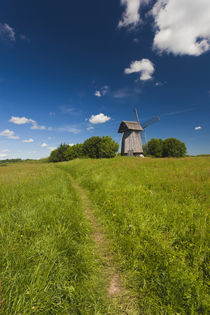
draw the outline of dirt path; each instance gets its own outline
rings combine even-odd
[[[107,293],[113,304],[116,308],[116,311],[112,314],[127,314],[131,315],[139,314],[139,312],[135,311],[135,298],[131,296],[123,286],[122,281],[120,275],[117,270],[114,263],[113,254],[110,252],[108,240],[106,238],[101,228],[94,215],[94,210],[93,206],[88,198],[87,194],[85,192],[69,174],[72,185],[78,193],[81,199],[84,210],[86,215],[89,220],[93,230],[92,236],[95,243],[98,251],[104,262],[104,276],[106,277],[108,285],[107,288]]]

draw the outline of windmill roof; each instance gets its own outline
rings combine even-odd
[[[119,128],[118,133],[122,133],[126,131],[131,130],[142,131],[143,129],[140,124],[139,122],[135,121],[122,121]]]

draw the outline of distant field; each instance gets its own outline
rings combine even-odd
[[[121,158],[123,157],[110,160],[76,160],[72,162],[59,164],[61,167],[70,172],[77,181],[89,192],[89,196],[97,207],[96,216],[104,226],[112,245],[113,250],[116,254],[116,260],[124,276],[126,285],[132,288],[139,298],[139,307],[140,313],[147,314],[207,314],[209,310],[209,297],[207,293],[207,286],[209,282],[209,257],[208,246],[209,237],[207,229],[208,225],[208,214],[210,207],[210,157],[175,159],[151,159]]]
[[[116,314],[107,295],[106,289],[107,285],[103,270],[104,264],[98,256],[95,245],[91,237],[92,227],[85,213],[80,196],[71,183],[69,173],[87,193],[90,200],[94,206],[94,213],[110,243],[111,250],[114,254],[114,259],[125,285],[138,300],[138,312],[130,314],[209,314],[209,297],[206,292],[209,284],[208,217],[210,206],[210,157],[204,157],[177,159],[146,159],[118,157],[114,159],[90,160],[78,160],[55,164],[17,164],[0,167],[0,273],[2,305],[0,309],[0,314]]]

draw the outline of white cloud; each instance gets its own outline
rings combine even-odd
[[[85,129],[89,131],[94,129],[94,127],[92,126],[90,126]]]
[[[82,131],[76,127],[72,126],[64,126],[66,127],[62,127],[57,130],[59,130],[64,132],[75,133],[73,134],[78,134]]]
[[[10,139],[14,139],[15,140],[19,139],[19,136],[15,136],[15,135],[14,131],[8,130],[10,129],[7,129],[3,130],[1,133],[0,131],[0,136],[6,137],[6,138]]]
[[[30,139],[22,140],[23,143],[33,143],[34,141],[31,137]]]
[[[119,89],[115,91],[112,93],[112,97],[118,99],[122,99],[137,95],[141,93],[141,89],[138,87],[132,88],[132,89],[125,87],[126,88]]]
[[[0,23],[0,37],[3,39],[7,39],[11,41],[15,41],[15,32],[13,28],[7,24],[5,22],[4,24]]]
[[[41,146],[42,147],[46,147],[49,146],[45,143],[42,143]]]
[[[155,20],[155,28],[156,32],[154,38],[153,47],[161,52],[173,53],[175,55],[187,55],[198,56],[209,50],[210,50],[210,0],[158,0],[151,11],[151,13]]]
[[[133,61],[130,66],[130,67],[125,69],[125,74],[140,73],[140,80],[144,80],[143,81],[147,80],[152,79],[152,74],[154,73],[155,69],[153,63],[148,59],[143,59],[139,61]]]
[[[73,146],[75,144],[69,144],[69,146]]]
[[[94,94],[96,97],[101,97],[102,96],[100,91],[98,90],[96,90]]]
[[[166,82],[163,82],[159,81],[155,83],[155,86],[158,87],[162,86],[166,84]]]
[[[94,95],[97,97],[101,97],[106,95],[108,93],[109,87],[106,85],[104,86],[100,89],[95,91]]]
[[[121,0],[121,5],[126,7],[125,11],[122,16],[121,20],[119,22],[118,26],[119,28],[123,27],[134,26],[138,25],[138,24],[140,20],[139,10],[140,8],[141,0]]]
[[[142,5],[147,4],[152,0],[121,0],[121,5],[125,7],[125,10],[120,21],[119,20],[118,26],[119,28],[124,27],[135,28],[140,22],[140,16],[139,12]]]
[[[7,157],[7,154],[3,153],[0,153],[0,158],[4,158]]]
[[[10,120],[9,121],[9,122],[19,125],[28,124],[32,124],[31,129],[38,130],[44,130],[47,128],[44,126],[39,126],[36,121],[30,118],[22,117],[18,117],[12,116]]]
[[[51,152],[55,150],[56,148],[57,147],[49,146],[46,148]]]
[[[198,126],[193,129],[195,130],[201,130],[203,128],[200,126]]]
[[[111,118],[107,116],[102,113],[101,113],[97,115],[92,115],[90,119],[89,120],[90,123],[95,124],[99,124],[104,123],[110,120]]]

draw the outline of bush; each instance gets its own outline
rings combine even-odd
[[[152,155],[156,157],[162,157],[163,153],[163,140],[161,139],[156,139],[155,138],[151,139],[148,143],[148,149],[147,153],[148,155]]]
[[[65,144],[61,144],[56,150],[52,151],[48,160],[50,162],[57,162],[66,161],[65,154],[67,150],[69,147],[69,145]]]
[[[83,144],[75,144],[77,145],[69,146],[67,149],[65,153],[65,157],[67,161],[72,160],[78,158],[80,158],[84,156],[83,149]]]
[[[99,137],[92,137],[86,140],[83,145],[83,151],[85,156],[92,158],[111,158],[115,156],[119,148],[119,145],[109,137],[107,136],[101,138]]]
[[[168,138],[163,141],[163,157],[181,157],[185,156],[187,151],[186,148],[185,144],[179,140],[175,138]]]

